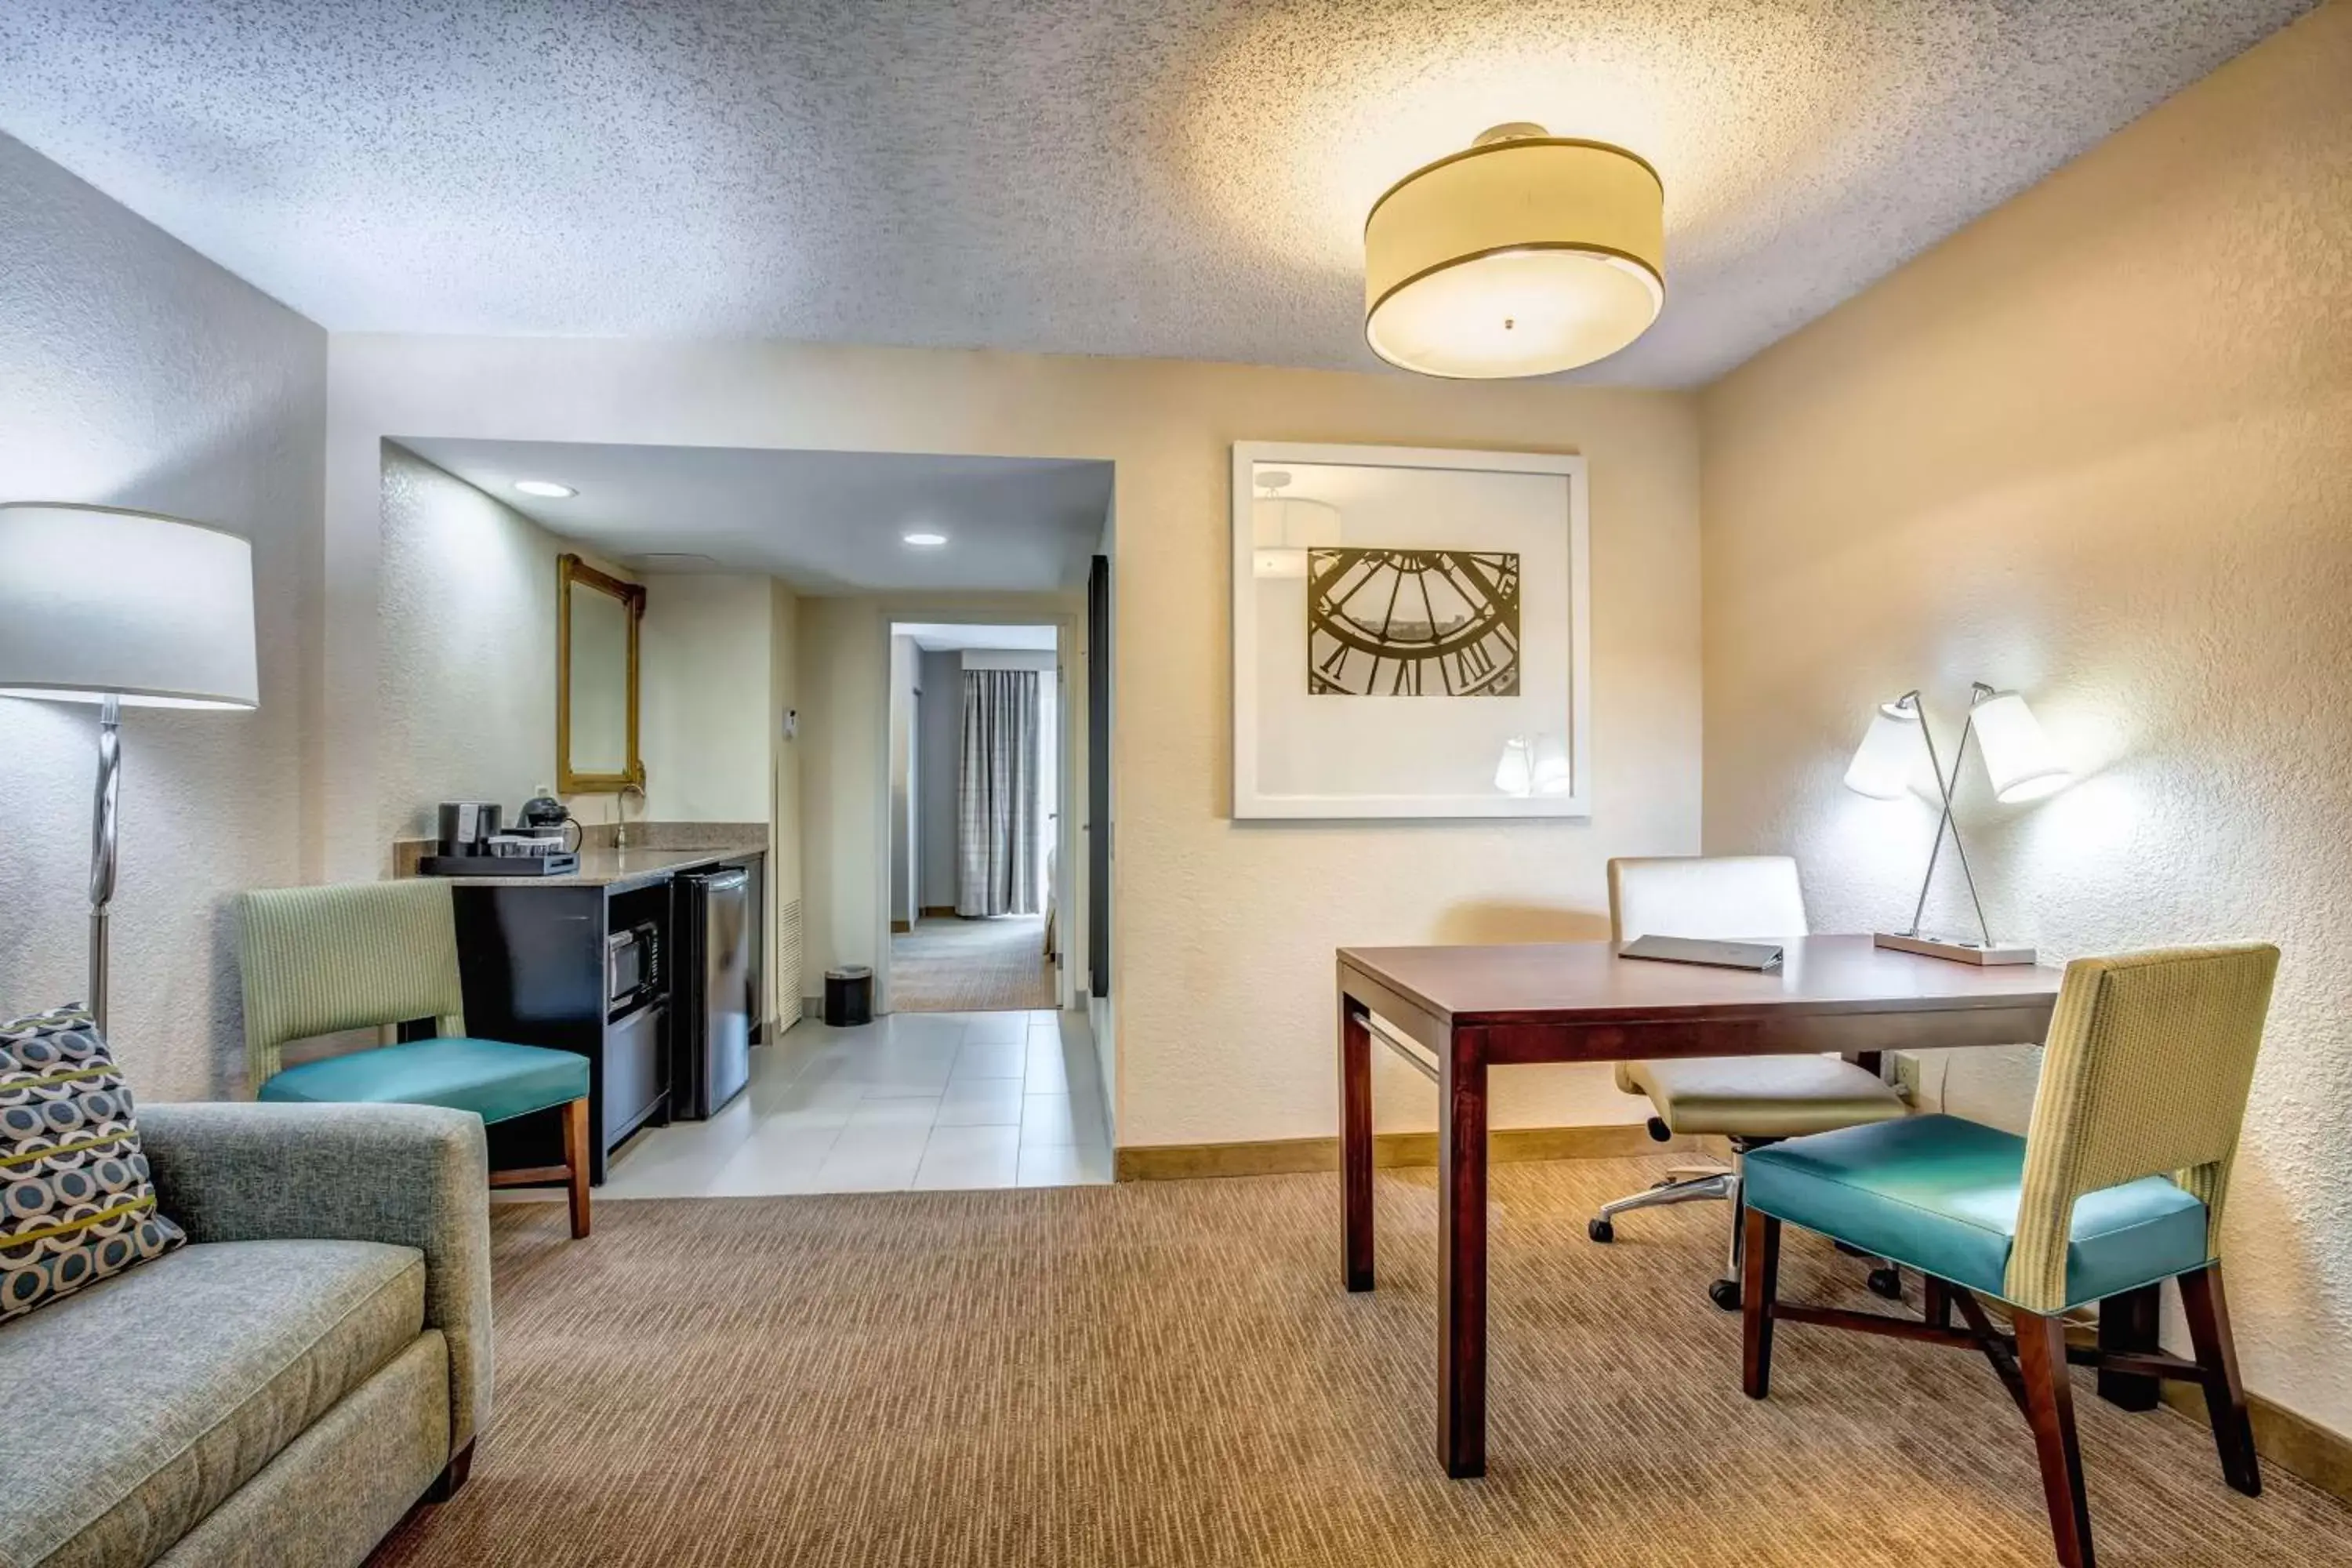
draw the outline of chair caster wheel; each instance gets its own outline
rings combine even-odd
[[[1871,1270],[1866,1279],[1867,1287],[1871,1292],[1885,1300],[1900,1300],[1902,1297],[1901,1272],[1896,1268],[1887,1267]]]
[[[1594,1218],[1588,1223],[1588,1234],[1591,1240],[1599,1244],[1608,1244],[1614,1240],[1613,1224],[1608,1218]]]
[[[1742,1305],[1740,1282],[1733,1279],[1720,1278],[1709,1285],[1707,1292],[1710,1299],[1717,1307],[1726,1311],[1738,1311]]]

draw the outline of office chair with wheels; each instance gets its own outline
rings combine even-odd
[[[1729,1140],[1734,1162],[1729,1168],[1711,1163],[1671,1166],[1665,1182],[1605,1205],[1589,1223],[1589,1235],[1597,1244],[1614,1241],[1616,1215],[1636,1210],[1696,1201],[1725,1200],[1733,1207],[1728,1273],[1709,1285],[1709,1297],[1724,1310],[1739,1310],[1742,1254],[1742,1166],[1747,1152],[1780,1140],[1901,1118],[1908,1110],[1894,1089],[1871,1072],[1832,1056],[1793,1056],[1620,1062],[1615,1074],[1620,1090],[1646,1095],[1655,1110],[1647,1129],[1660,1142],[1688,1135],[1718,1135]],[[1786,857],[1677,857],[1611,859],[1609,872],[1612,941],[1621,943],[1643,935],[1759,941],[1803,935],[1809,929],[1795,861]],[[1900,1296],[1899,1273],[1885,1266],[1870,1274],[1870,1289],[1885,1298]]]

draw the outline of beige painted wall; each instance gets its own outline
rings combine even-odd
[[[2286,952],[2227,1219],[2226,1252],[2249,1381],[2264,1394],[2344,1431],[2352,1424],[2352,6],[2339,2],[2294,26],[1710,390],[1704,402],[1707,848],[1801,855],[1818,924],[1856,930],[1905,919],[1933,824],[1923,805],[1868,802],[1838,783],[1872,702],[1923,684],[1948,740],[1972,677],[2023,689],[2082,780],[2034,805],[1999,806],[1972,765],[1960,810],[1997,932],[2037,941],[2053,957],[2236,936],[2274,939]],[[1946,1099],[1951,1109],[2021,1128],[2030,1108],[2036,1053],[1952,1057]]]
[[[775,742],[772,751],[771,842],[766,888],[769,910],[768,931],[772,958],[767,973],[768,1005],[778,1021],[786,1028],[798,1019],[806,945],[803,872],[804,838],[801,781],[802,747],[797,738],[787,740],[782,731],[785,713],[796,714],[803,702],[798,641],[803,602],[787,584],[771,578],[770,723]]]
[[[380,851],[388,858],[393,838],[435,836],[437,803],[446,800],[496,800],[509,813],[556,779],[555,734],[557,559],[569,546],[520,513],[395,444],[385,443],[382,458],[382,642],[377,700],[384,743],[374,809]]]
[[[441,799],[496,799],[510,812],[555,777],[556,557],[580,550],[482,491],[388,441],[383,448],[376,715],[380,763],[372,798],[381,862],[363,875],[387,871],[392,838],[431,836]],[[637,574],[590,554],[595,567],[647,587],[640,639],[640,749],[647,769],[647,799],[630,819],[773,823],[767,974],[798,976],[801,954],[786,916],[799,894],[798,778],[782,747],[779,722],[794,670],[798,598],[765,575]],[[603,793],[563,797],[583,823],[614,822],[618,797]],[[771,1005],[796,1015],[797,984],[771,984]]]
[[[798,601],[788,587],[765,575],[707,574],[643,575],[646,596],[641,636],[640,726],[647,789],[643,812],[631,809],[631,819],[765,824],[772,855],[764,886],[764,1017],[797,1019],[800,944],[786,916],[799,895],[798,795],[780,726],[797,658],[790,645],[796,635]],[[609,820],[616,797],[605,796],[597,804],[572,803],[589,820]]]
[[[641,632],[640,712],[641,749],[646,770],[646,816],[658,820],[768,822],[772,809],[773,752],[779,729],[771,711],[775,613],[772,579],[764,576],[721,574],[647,574],[646,607]]]
[[[801,346],[360,336],[337,337],[331,349],[327,575],[331,595],[374,595],[373,447],[385,433],[1108,458],[1117,464],[1116,952],[1119,1140],[1137,1144],[1328,1135],[1335,1123],[1331,954],[1342,943],[1593,936],[1605,930],[1605,858],[1696,849],[1698,835],[1697,417],[1692,396],[1599,388],[1443,384],[1394,374],[1350,374],[1165,362]],[[1598,780],[1591,822],[1236,825],[1229,819],[1228,495],[1231,443],[1243,438],[1578,450],[1591,462]],[[1640,1110],[1590,1069],[1499,1074],[1496,1113],[1502,1125],[1633,1119]],[[331,618],[325,666],[329,693],[373,688],[373,616]],[[805,892],[813,933],[826,924],[816,752],[803,743]],[[1383,1066],[1378,1109],[1384,1126],[1431,1126],[1432,1091],[1409,1068]],[[373,775],[373,738],[338,735],[323,780],[328,814]],[[823,607],[803,601],[803,656]],[[814,670],[803,720],[816,725]]]
[[[555,534],[501,501],[389,440],[383,444],[375,737],[380,748],[372,805],[378,825],[376,876],[389,873],[393,838],[433,836],[442,800],[498,801],[509,814],[556,780],[557,558],[572,552],[605,574],[637,582],[641,575]],[[768,578],[659,578],[660,613],[651,587],[640,632],[642,756],[671,784],[649,789],[648,805],[633,817],[766,821],[767,761],[758,725],[715,724],[719,742],[700,757],[685,742],[711,717],[738,718],[751,699],[764,704],[770,614]],[[613,822],[617,798],[608,793],[562,796],[583,824]]]
[[[0,136],[0,500],[86,502],[159,511],[237,531],[253,542],[260,707],[246,713],[131,708],[122,716],[119,891],[113,912],[110,1035],[142,1098],[163,1100],[234,1094],[246,1078],[230,900],[243,888],[299,881],[306,704],[322,481],[327,336],[319,329],[9,137]],[[91,792],[96,770],[96,707],[0,698],[0,1018],[85,998]]]

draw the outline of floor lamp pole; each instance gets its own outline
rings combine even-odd
[[[93,808],[89,900],[89,1009],[101,1032],[107,1024],[109,937],[109,910],[115,890],[117,872],[121,709],[118,696],[110,693],[102,699],[98,741],[99,763]]]

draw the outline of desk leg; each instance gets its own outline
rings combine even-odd
[[[1474,1478],[1485,1474],[1486,1362],[1487,1199],[1487,1078],[1484,1030],[1454,1028],[1441,1082],[1440,1216],[1441,1458],[1450,1478]]]
[[[2102,1300],[2098,1323],[2098,1346],[2104,1352],[2145,1353],[2159,1351],[2160,1287],[2152,1285]],[[2158,1379],[2102,1369],[2096,1375],[2097,1394],[2106,1402],[2131,1412],[2151,1410],[2160,1402]]]
[[[1343,994],[1340,997],[1339,1080],[1343,1249],[1343,1277],[1349,1291],[1368,1291],[1374,1288],[1374,1237],[1372,1134],[1370,1059],[1370,1037],[1366,1008]]]

